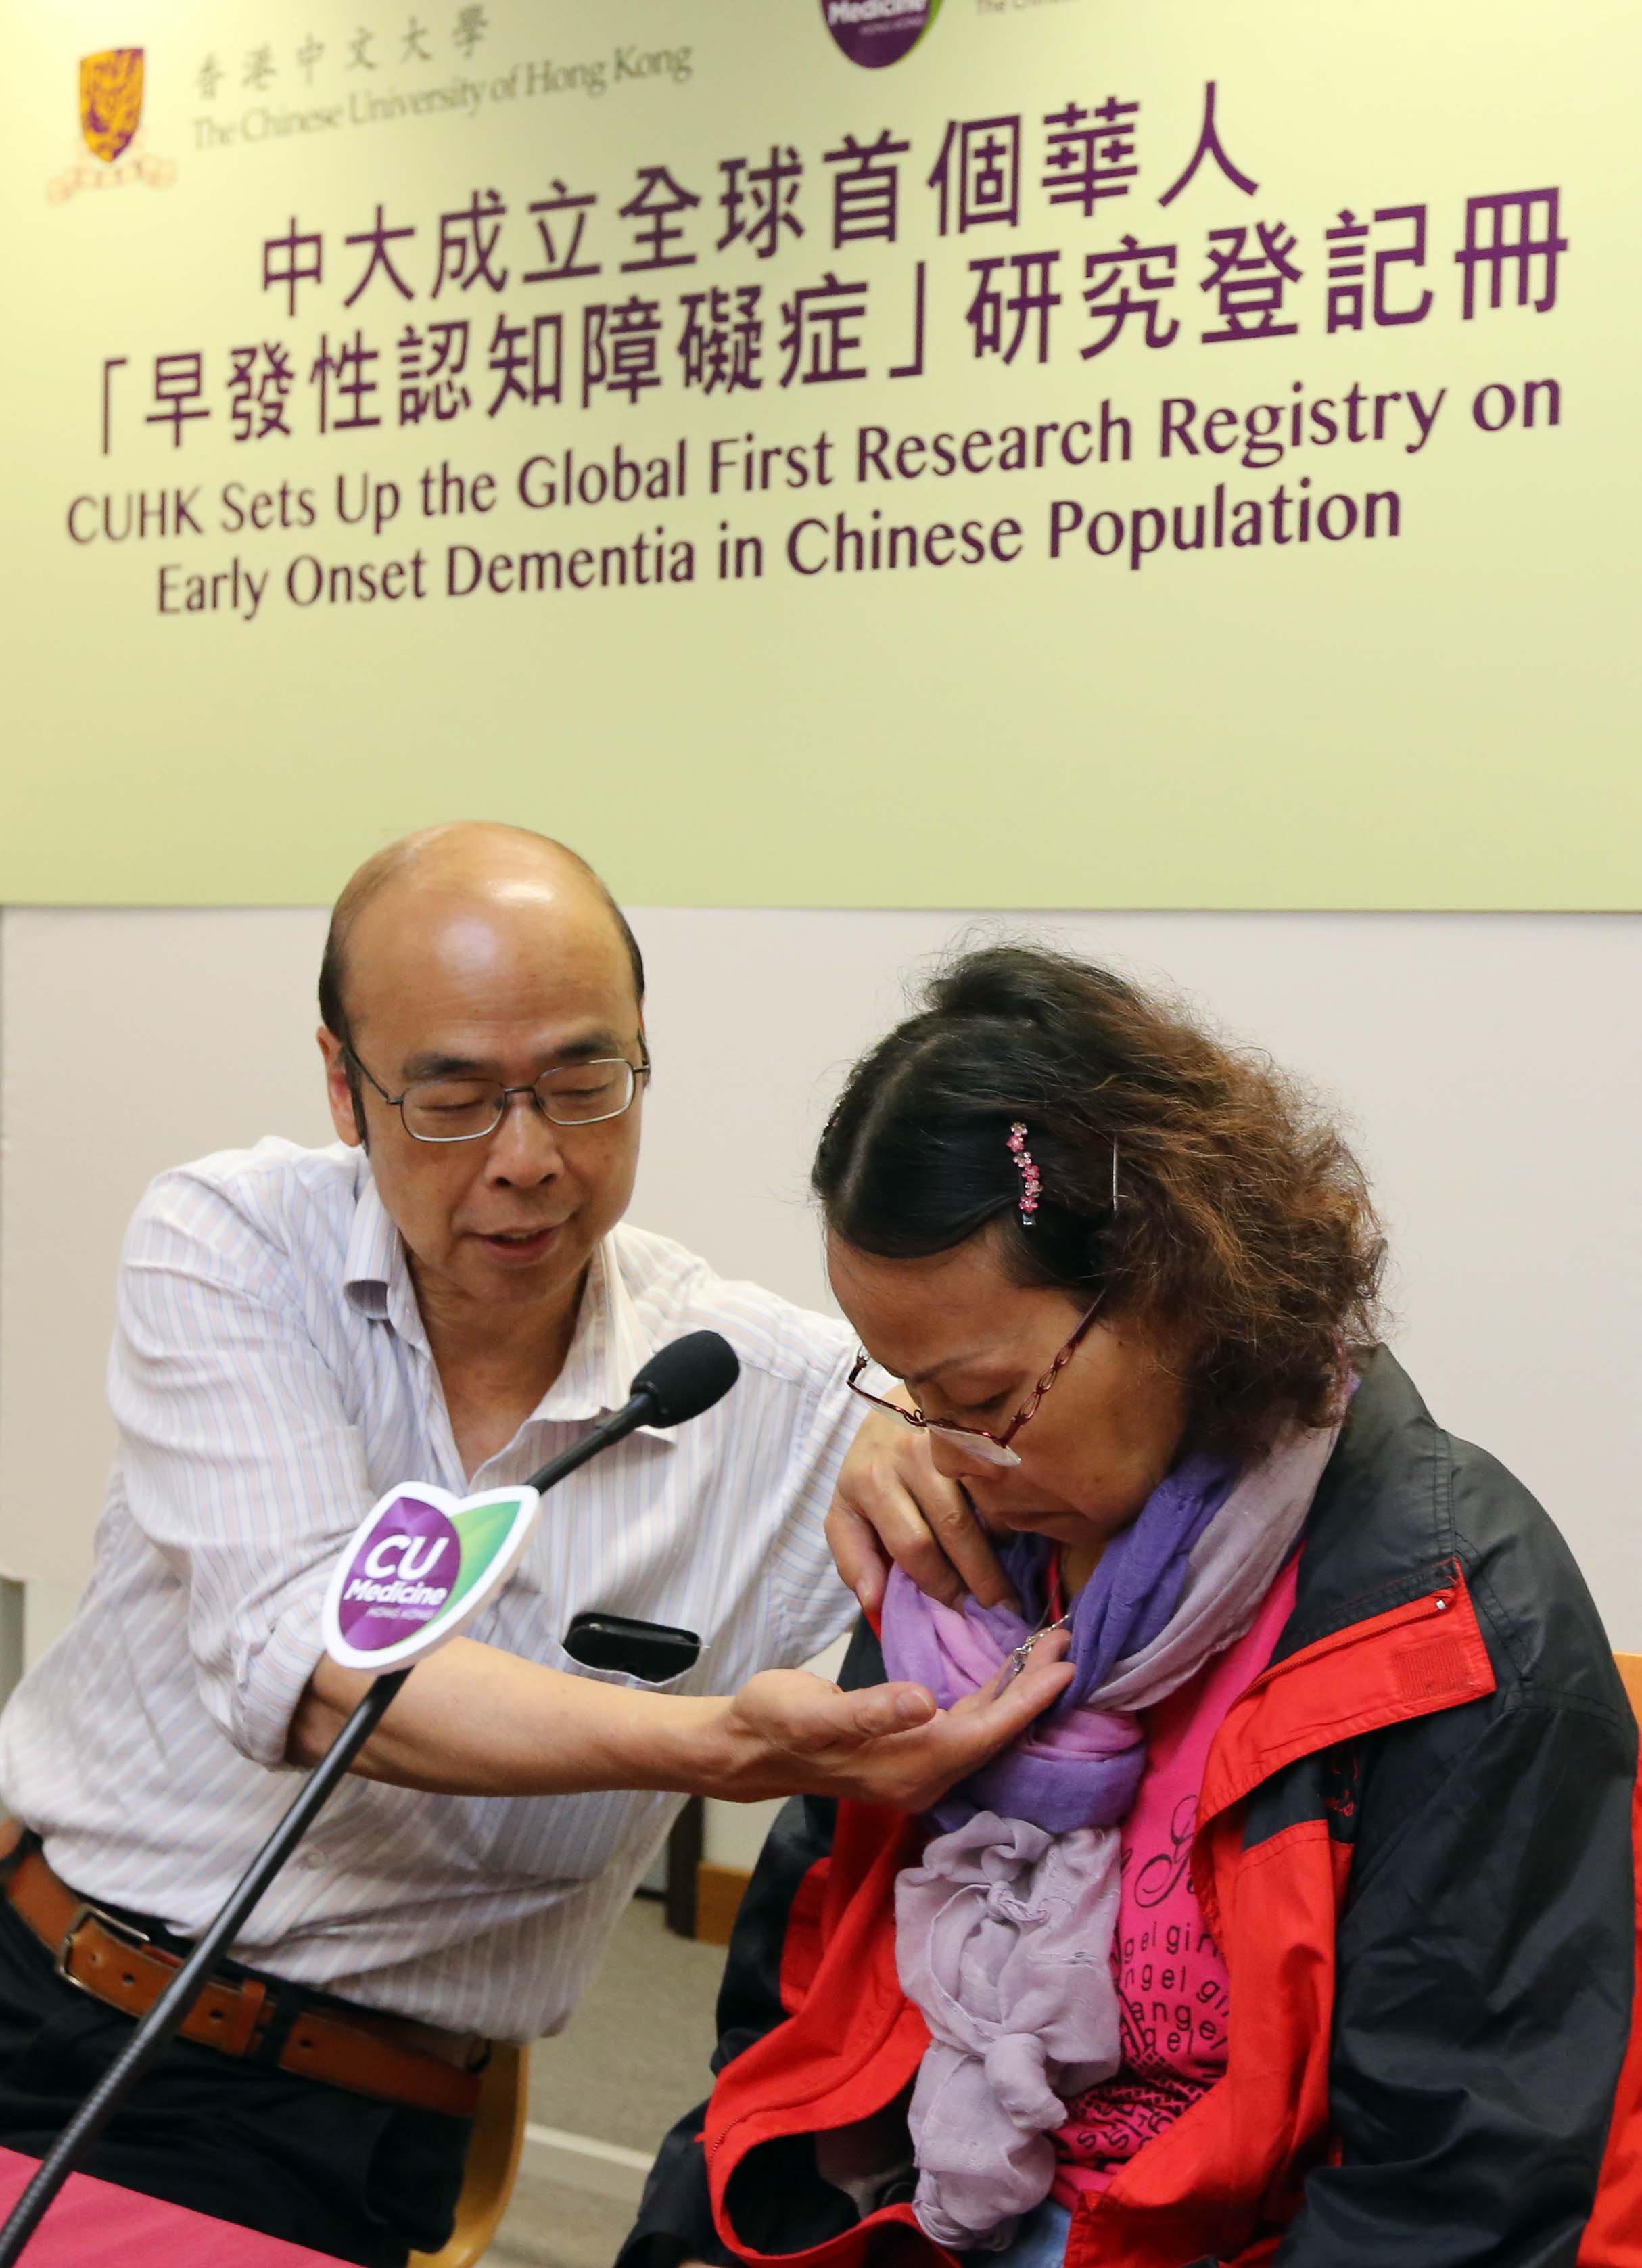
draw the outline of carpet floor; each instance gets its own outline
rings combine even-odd
[[[531,2117],[534,2123],[650,2154],[674,2120],[706,2095],[709,2059],[715,2038],[714,2006],[724,1960],[723,1949],[675,1938],[665,1929],[660,1903],[641,1898],[626,1909],[598,1975],[563,2034],[531,2050]],[[541,2176],[541,2153],[528,2146],[508,2213],[487,2259],[490,2268],[609,2268],[632,2220],[632,2206]]]

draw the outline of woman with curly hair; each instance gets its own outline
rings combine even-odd
[[[814,1163],[835,1292],[864,1344],[854,1384],[917,1428],[997,1545],[1013,1603],[943,1606],[893,1570],[877,1631],[858,1635],[844,1682],[910,1679],[944,1705],[1013,1671],[1034,1646],[1065,1647],[1071,1682],[1023,1740],[916,1821],[878,1808],[794,1798],[772,1832],[740,1915],[721,2000],[718,2088],[663,2146],[622,2268],[801,2257],[806,2268],[1000,2257],[1012,2268],[1632,2268],[1642,2260],[1642,2060],[1629,2044],[1637,1956],[1632,1815],[1638,1735],[1592,1602],[1549,1518],[1495,1460],[1440,1431],[1375,1331],[1383,1242],[1356,1161],[1296,1084],[1110,973],[1049,952],[998,947],[961,959],[850,1075]]]

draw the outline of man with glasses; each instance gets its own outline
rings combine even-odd
[[[563,2024],[683,1795],[846,1794],[918,1808],[1028,1724],[1064,1676],[1045,1660],[1002,1696],[934,1718],[930,1697],[907,1686],[847,1695],[798,1670],[852,1617],[821,1533],[829,1498],[861,1422],[848,1333],[622,1221],[633,1188],[649,1064],[638,947],[598,877],[563,847],[512,828],[458,826],[413,837],[370,860],[337,901],[321,973],[322,1049],[336,1145],[314,1152],[274,1139],[161,1175],[137,1211],[125,1251],[109,1388],[121,1437],[91,1583],[74,1626],[21,1685],[0,1727],[0,1786],[15,1821],[0,1919],[0,2145],[43,2151],[291,1800],[289,1772],[323,1754],[365,1683],[320,1655],[319,1606],[339,1549],[371,1501],[401,1479],[428,1479],[460,1496],[517,1483],[615,1406],[651,1351],[688,1329],[723,1330],[743,1366],[734,1393],[686,1427],[640,1430],[550,1497],[515,1576],[471,1631],[417,1667],[328,1812],[253,1917],[229,1970],[96,2147],[92,2171],[348,2259],[396,2264],[447,2232],[486,2042],[534,2037]],[[577,1663],[564,1642],[577,1615],[594,1609],[699,1634],[701,1653],[661,1690]],[[881,1440],[846,1518],[894,1529],[922,1484]]]

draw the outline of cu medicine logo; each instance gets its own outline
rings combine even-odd
[[[47,196],[54,203],[64,202],[81,189],[104,189],[141,183],[154,188],[168,186],[175,180],[175,163],[149,155],[142,149],[139,133],[144,89],[144,50],[117,48],[81,58],[78,69],[78,112],[82,153],[73,166],[48,183]],[[85,151],[97,162],[87,164]]]
[[[443,1605],[449,1595],[449,1585],[433,1585],[424,1581],[445,1554],[450,1537],[419,1538],[403,1535],[389,1535],[378,1541],[364,1558],[361,1572],[348,1580],[342,1594],[344,1602],[361,1601],[416,1610],[424,1615]]]
[[[879,68],[898,62],[923,39],[937,16],[942,0],[821,0],[824,20],[836,45],[851,62],[866,68]]]

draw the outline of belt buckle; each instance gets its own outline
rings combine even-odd
[[[54,1963],[58,1977],[92,1998],[101,1997],[73,1973],[70,1966],[76,1937],[88,1921],[95,1920],[115,1939],[134,1950],[152,1945],[150,1934],[87,1901],[80,1901],[59,1943]]]

